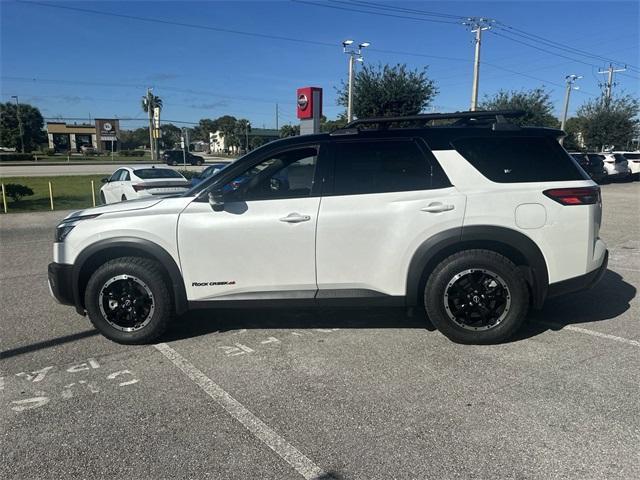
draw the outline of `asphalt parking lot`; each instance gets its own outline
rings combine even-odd
[[[276,310],[200,312],[180,319],[158,345],[135,347],[117,345],[96,334],[86,319],[50,299],[46,283],[46,265],[50,261],[53,227],[63,212],[1,216],[0,221],[0,427],[1,438],[0,478],[43,478],[396,479],[506,478],[513,479],[640,479],[640,305],[636,294],[640,281],[640,182],[603,185],[604,216],[601,234],[610,247],[610,269],[595,290],[549,301],[542,311],[531,314],[529,324],[514,341],[498,346],[462,346],[425,327],[425,321],[395,309]]]

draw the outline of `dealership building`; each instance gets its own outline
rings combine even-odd
[[[120,128],[118,119],[95,119],[95,124],[67,124],[64,122],[47,122],[46,127],[49,146],[57,152],[70,152],[72,153],[81,152],[82,146],[92,146],[96,151],[103,152],[120,151],[119,142]]]

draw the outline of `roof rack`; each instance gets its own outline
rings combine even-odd
[[[507,110],[497,110],[495,111],[467,111],[451,113],[444,113],[422,114],[408,116],[388,117],[378,117],[358,119],[349,123],[342,128],[331,132],[331,135],[342,135],[357,134],[362,126],[369,125],[377,125],[377,129],[388,129],[391,124],[396,123],[405,123],[416,124],[422,127],[426,127],[428,122],[445,119],[458,119],[449,126],[493,125],[494,127],[509,129],[516,127],[505,119],[518,117],[524,115],[525,111]]]

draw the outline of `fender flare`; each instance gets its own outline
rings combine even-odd
[[[406,296],[408,305],[419,305],[421,294],[420,289],[426,273],[431,271],[441,260],[453,253],[470,248],[492,248],[499,251],[509,252],[518,256],[527,264],[523,272],[532,292],[532,299],[534,308],[541,308],[546,298],[548,289],[548,272],[546,262],[541,251],[534,241],[524,234],[511,228],[487,225],[473,225],[445,230],[427,239],[418,247],[411,260],[408,271]]]
[[[148,240],[134,237],[114,237],[96,242],[83,249],[75,259],[72,275],[73,294],[76,310],[84,315],[84,300],[80,283],[82,270],[86,263],[95,255],[106,250],[116,249],[135,250],[142,252],[144,256],[155,260],[164,268],[168,275],[170,283],[170,287],[173,291],[176,313],[181,314],[187,311],[188,307],[185,285],[181,271],[174,259],[164,248],[155,243]]]

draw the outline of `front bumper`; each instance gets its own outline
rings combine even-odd
[[[66,305],[75,305],[73,290],[73,265],[54,263],[50,263],[48,266],[48,280],[50,292],[55,299],[60,303]]]
[[[606,250],[602,264],[597,268],[586,274],[549,285],[548,290],[547,298],[551,298],[567,294],[589,289],[596,285],[603,277],[607,269],[609,252]]]

